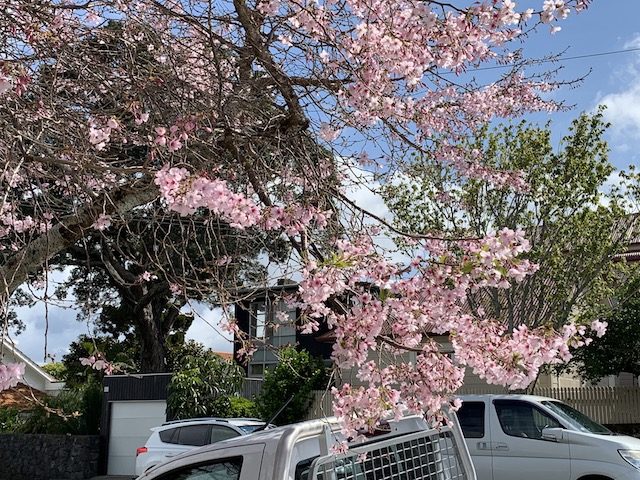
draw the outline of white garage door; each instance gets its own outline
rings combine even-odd
[[[135,475],[135,456],[137,448],[143,446],[150,435],[150,428],[159,426],[165,421],[166,401],[120,401],[111,403],[111,412],[108,451],[108,475]]]

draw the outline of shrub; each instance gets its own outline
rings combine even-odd
[[[258,416],[257,405],[252,401],[243,397],[229,397],[230,407],[227,413],[226,417],[254,417]]]
[[[10,433],[18,431],[24,422],[24,416],[17,409],[13,408],[0,408],[0,432],[5,433]]]
[[[292,396],[293,398],[286,408],[282,411],[273,422],[279,425],[293,423],[304,420],[312,402],[312,391],[325,388],[327,379],[326,369],[321,359],[310,356],[307,351],[298,351],[292,346],[281,350],[279,355],[280,361],[276,367],[265,375],[265,380],[260,394],[256,400],[258,411],[263,419],[267,422]]]
[[[224,360],[210,350],[198,355],[188,355],[179,360],[177,366],[178,370],[172,376],[168,390],[167,405],[170,417],[176,419],[193,418],[211,416],[227,417],[231,407],[230,397],[233,397],[240,388],[244,377],[244,371],[235,364]]]
[[[76,434],[85,435],[98,433],[100,418],[102,391],[99,383],[90,380],[87,384],[75,388],[64,390],[54,397],[48,397],[27,414],[16,430],[23,433],[56,434]]]

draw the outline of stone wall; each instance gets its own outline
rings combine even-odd
[[[99,436],[91,436],[29,434],[0,434],[0,480],[84,480],[96,476],[98,471],[99,445]]]

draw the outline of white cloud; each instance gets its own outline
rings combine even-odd
[[[622,91],[605,95],[599,102],[607,106],[606,117],[612,124],[612,128],[617,135],[624,136],[631,135],[633,136],[640,135],[640,76],[630,80],[628,88]]]
[[[621,87],[618,91],[605,94],[600,94],[597,103],[608,106],[605,115],[606,119],[611,122],[614,135],[620,139],[627,138],[640,135],[640,54],[633,54],[632,59],[621,69],[614,73],[615,82]],[[624,49],[640,48],[640,32],[624,45]]]
[[[194,302],[192,305],[195,316],[193,323],[186,334],[186,338],[194,340],[201,343],[215,351],[224,352],[233,352],[233,341],[232,337],[221,330],[220,325],[222,318],[222,309],[218,308],[211,308],[201,303]]]
[[[57,361],[61,360],[63,355],[67,353],[69,345],[82,333],[89,333],[89,328],[85,325],[80,324],[76,319],[77,311],[67,308],[61,308],[51,304],[46,308],[44,302],[39,302],[32,308],[21,307],[16,309],[18,316],[24,323],[26,328],[22,334],[12,337],[18,347],[22,351],[30,358],[37,363],[46,363],[44,355],[46,342],[47,362],[53,358]]]

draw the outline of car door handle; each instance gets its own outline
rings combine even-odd
[[[494,448],[495,450],[506,451],[510,450],[509,449],[508,445],[506,443],[496,442]]]

